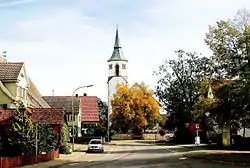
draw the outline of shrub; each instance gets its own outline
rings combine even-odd
[[[64,122],[62,126],[62,142],[65,143],[69,142],[69,136],[68,125]]]
[[[54,132],[53,128],[49,125],[44,124],[40,124],[38,128],[39,132],[38,133],[38,151],[39,153],[44,152],[49,152],[55,150],[59,148],[59,136],[58,134]]]
[[[73,153],[69,150],[71,149],[70,145],[66,144],[64,144],[60,146],[59,149],[59,153],[62,154],[70,154]]]
[[[165,131],[164,130],[160,130],[159,133],[162,137],[163,136],[165,135]]]

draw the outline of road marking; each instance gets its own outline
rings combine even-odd
[[[183,158],[179,158],[179,160],[184,160],[188,158],[185,157],[181,157]]]
[[[80,163],[70,163],[72,164],[68,164],[71,166],[79,164]]]

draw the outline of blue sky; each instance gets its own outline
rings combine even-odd
[[[134,83],[143,81],[153,89],[157,82],[157,78],[151,74],[165,59],[175,59],[174,51],[180,49],[191,51],[202,52],[205,56],[211,54],[204,42],[205,33],[208,31],[208,25],[212,25],[218,20],[231,18],[235,15],[238,9],[245,8],[250,11],[250,0],[176,0],[172,1],[164,0],[138,0],[134,1],[124,0],[33,0],[0,0],[0,50],[6,50],[8,61],[24,61],[26,64],[27,72],[43,95],[51,95],[54,88],[56,95],[71,95],[74,89],[79,86],[93,84],[94,87],[80,90],[79,94],[86,92],[90,95],[95,95],[105,100],[107,99],[107,81],[108,67],[107,60],[112,54],[116,25],[119,25],[120,38],[124,54],[129,61],[128,68],[128,75],[130,86]]]

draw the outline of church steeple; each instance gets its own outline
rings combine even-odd
[[[128,62],[128,60],[124,57],[121,47],[122,49],[120,42],[119,34],[118,30],[118,26],[116,29],[115,41],[114,45],[114,49],[112,55],[108,61],[108,62],[113,61],[124,61]]]
[[[120,40],[119,37],[118,28],[117,26],[116,32],[115,41],[114,48],[121,48]]]

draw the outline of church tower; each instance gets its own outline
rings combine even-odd
[[[117,84],[121,84],[123,83],[127,84],[127,66],[128,60],[124,57],[121,46],[119,36],[118,29],[117,27],[116,31],[114,47],[112,55],[108,61],[108,70],[109,68],[108,75],[108,82],[107,80],[108,88],[108,103],[109,110],[108,108],[109,116],[112,112],[111,103],[112,98],[113,100],[113,95],[116,91]]]

